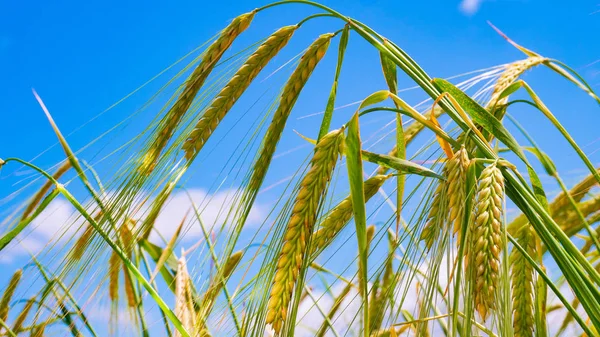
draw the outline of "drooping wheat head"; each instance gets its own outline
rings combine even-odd
[[[123,269],[125,284],[125,291],[128,305],[131,309],[136,306],[135,296],[133,286],[132,279],[127,268],[125,268],[121,257],[113,250],[110,255],[108,267],[109,277],[109,297],[115,306],[119,298],[119,272]],[[132,257],[132,252],[135,241],[131,229],[134,224],[133,220],[129,219],[124,221],[119,228],[119,239],[122,244],[122,248],[126,255],[130,258]]]
[[[230,256],[212,281],[209,287],[203,296],[201,303],[197,321],[203,326],[206,324],[206,320],[211,310],[218,295],[221,291],[229,278],[239,263],[243,255],[243,251],[237,251]]]
[[[546,58],[537,56],[533,56],[522,60],[514,62],[506,66],[505,70],[495,83],[491,97],[487,105],[487,109],[493,109],[497,106],[502,105],[507,103],[509,97],[500,98],[501,93],[517,80],[524,72],[546,61]]]
[[[281,28],[271,35],[247,60],[234,75],[227,85],[217,95],[210,105],[205,111],[184,143],[182,147],[188,160],[192,160],[197,153],[199,152],[218,125],[242,94],[259,73],[267,64],[287,43],[297,28],[297,24]]]
[[[33,198],[24,211],[22,216],[22,220],[26,219],[35,209],[38,206],[42,199],[50,189],[54,185],[52,181],[47,181],[34,196]],[[59,167],[53,175],[53,179],[57,180],[65,174],[72,166],[70,160],[65,160]]]
[[[277,264],[275,276],[268,304],[267,323],[272,325],[273,329],[278,333],[285,321],[290,300],[305,257],[307,246],[317,218],[319,208],[339,156],[343,142],[343,129],[338,129],[330,132],[319,141],[315,148],[315,152],[311,160],[310,168],[302,180],[294,204],[289,222],[285,233],[283,245]]]
[[[448,187],[445,181],[439,181],[432,197],[433,199],[428,215],[426,223],[421,233],[420,240],[424,241],[427,248],[430,249],[438,236],[444,227],[446,220],[448,203],[447,196],[447,191]]]
[[[248,28],[252,21],[256,11],[252,11],[241,15],[237,17],[223,30],[219,36],[207,49],[201,61],[186,81],[185,86],[180,95],[163,119],[162,123],[159,127],[157,135],[148,151],[143,158],[143,162],[140,168],[140,172],[144,174],[148,174],[154,169],[157,160],[160,154],[172,136],[181,120],[192,104],[192,102],[203,85],[206,79],[222,56],[240,34]]]
[[[193,335],[196,327],[194,310],[193,305],[189,273],[187,267],[187,262],[183,253],[178,261],[175,279],[175,314],[179,319],[186,330]],[[175,331],[175,337],[181,337],[180,333]]]
[[[314,254],[319,252],[330,244],[337,234],[346,226],[353,216],[353,209],[351,196],[348,196],[334,207],[321,222],[320,227],[313,235],[312,250]],[[367,202],[374,196],[384,183],[391,175],[376,175],[364,181],[364,192],[365,202]]]
[[[467,171],[470,161],[467,151],[463,145],[446,164],[445,169],[445,173],[447,181],[448,217],[449,226],[452,226],[454,233],[458,233],[464,214],[464,207],[467,194],[465,188]]]
[[[339,310],[343,302],[351,291],[353,287],[353,283],[347,283],[345,287],[341,291],[335,298],[333,303],[327,315],[329,320],[332,321]],[[329,326],[325,320],[315,335],[315,337],[324,337],[326,333]]]
[[[8,314],[10,302],[19,283],[21,279],[22,275],[22,269],[18,269],[12,276],[8,284],[3,293],[2,299],[0,301],[0,319],[6,321]]]
[[[17,317],[16,317],[12,327],[12,331],[16,333],[22,332],[21,331],[23,327],[23,324],[27,318],[33,306],[36,302],[36,300],[34,299],[29,299],[26,303],[22,310]]]
[[[322,35],[314,41],[304,54],[296,68],[289,78],[282,92],[279,105],[275,113],[264,138],[263,145],[255,165],[254,171],[249,182],[249,188],[254,191],[258,191],[270,164],[271,160],[288,118],[299,96],[301,91],[315,68],[326,52],[334,34],[329,33]]]
[[[534,269],[520,251],[514,246],[510,256],[511,268],[512,305],[513,313],[513,328],[515,337],[532,337],[534,329],[534,299],[535,283],[534,285],[535,276]],[[518,231],[517,237],[517,241],[530,257],[536,257],[535,229],[528,223]]]
[[[476,197],[477,199],[471,233],[472,233],[471,246],[469,250],[470,261],[469,266],[472,270],[471,274],[473,278],[474,292],[474,307],[485,321],[491,310],[495,308],[496,294],[500,269],[500,255],[503,243],[501,232],[503,200],[504,196],[504,179],[500,170],[495,164],[491,164],[483,170],[479,179]]]

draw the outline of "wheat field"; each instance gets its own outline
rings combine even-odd
[[[600,99],[583,77],[561,61],[536,53],[497,31],[523,57],[453,79],[431,77],[403,48],[363,23],[319,3],[306,0],[279,1],[239,15],[192,55],[177,62],[180,68],[142,108],[152,115],[138,135],[121,143],[96,165],[110,164],[110,175],[98,175],[93,159],[81,158],[85,148],[73,148],[52,116],[52,109],[34,89],[33,95],[57,138],[64,159],[54,165],[42,165],[0,153],[2,170],[25,169],[35,177],[23,188],[16,187],[3,201],[26,196],[26,201],[0,213],[0,256],[10,256],[17,245],[26,245],[27,237],[58,204],[71,209],[51,241],[27,257],[30,262],[15,270],[2,269],[8,281],[0,286],[0,336],[8,336],[278,336],[503,336],[600,336],[600,198],[597,193],[600,171],[523,75],[544,68],[558,81],[565,81],[600,105]],[[342,111],[336,97],[342,84],[347,47],[359,41],[378,57],[379,71],[373,75],[386,84]],[[515,109],[525,105],[546,121],[542,127],[557,133],[575,155],[584,176],[576,182],[563,180],[553,160],[521,124]],[[292,4],[310,7],[316,13],[280,28],[247,46],[238,41],[260,20],[267,20],[271,8]],[[300,101],[316,99],[302,94],[318,71],[328,71],[326,99],[318,102],[323,110],[312,118],[312,128],[294,129],[289,125],[310,112],[294,109]],[[306,24],[321,20],[332,22],[337,28],[312,37],[306,46],[294,41]],[[281,147],[287,136],[298,140],[304,154],[288,160]],[[273,76],[279,80],[270,98],[261,96],[254,88]],[[408,81],[425,99],[411,104],[399,84]],[[89,318],[99,314],[99,307],[107,308],[108,325],[98,326]],[[193,188],[195,178],[212,186],[209,192]],[[285,50],[293,49],[293,58],[277,58]],[[207,166],[220,174],[202,173]],[[281,176],[283,166],[291,174]]]

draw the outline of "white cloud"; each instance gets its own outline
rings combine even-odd
[[[167,202],[157,219],[154,227],[163,237],[170,238],[174,233],[179,224],[188,212],[187,223],[192,225],[184,226],[186,239],[190,239],[197,238],[202,236],[202,230],[195,217],[193,206],[197,207],[204,225],[208,229],[212,228],[215,230],[219,229],[224,224],[226,227],[234,225],[231,223],[231,216],[227,219],[229,211],[235,211],[234,207],[237,206],[235,198],[239,191],[232,189],[223,190],[210,194],[206,191],[202,189],[189,189],[187,193],[184,191],[179,191],[173,194],[171,198]],[[247,218],[247,224],[251,226],[260,223],[264,218],[268,212],[262,205],[255,203]],[[154,232],[150,238],[153,241],[159,237]]]
[[[194,239],[202,236],[202,231],[195,217],[192,206],[192,201],[200,211],[203,222],[207,229],[217,229],[225,222],[227,215],[235,204],[234,198],[238,191],[233,189],[224,190],[211,194],[201,189],[189,189],[189,195],[183,191],[177,191],[165,205],[155,223],[155,227],[163,237],[170,238],[185,215],[190,210],[184,230],[185,239]],[[49,204],[47,208],[33,221],[24,232],[20,233],[10,245],[0,253],[0,264],[8,264],[19,258],[26,257],[30,254],[36,254],[58,242],[70,239],[83,225],[85,220],[76,212],[74,207],[69,202],[62,198],[57,198]],[[247,223],[251,227],[263,221],[268,212],[264,207],[257,203],[252,209],[248,217]],[[155,242],[161,242],[154,231],[150,239]],[[141,217],[146,212],[139,212]]]
[[[16,259],[33,254],[37,254],[45,248],[49,247],[59,239],[69,238],[73,234],[83,221],[75,211],[74,207],[67,201],[61,198],[55,198],[37,218],[32,221],[26,229],[15,238],[11,244],[4,249],[0,255],[0,263],[5,264],[11,263]]]
[[[472,15],[476,13],[479,9],[483,0],[462,0],[459,6],[459,7],[461,11],[462,12],[467,15]]]

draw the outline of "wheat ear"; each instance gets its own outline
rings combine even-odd
[[[198,317],[198,323],[199,321],[203,326],[213,306],[217,296],[221,291],[227,282],[229,278],[239,263],[243,255],[243,251],[237,251],[230,256],[220,270],[203,296],[201,303],[200,313]]]
[[[185,87],[178,98],[163,119],[163,123],[159,129],[157,138],[153,142],[144,157],[141,170],[144,174],[148,174],[154,169],[158,157],[174,133],[176,128],[185,114],[191,106],[193,101],[206,79],[222,56],[240,34],[248,28],[254,17],[255,11],[240,15],[236,18],[223,30],[219,36],[208,48],[203,55],[202,60],[185,82]]]
[[[304,54],[295,70],[289,78],[281,94],[279,106],[275,112],[264,139],[262,148],[258,158],[254,166],[255,168],[250,180],[249,188],[255,191],[259,189],[269,167],[271,160],[288,118],[299,96],[301,91],[315,68],[326,52],[334,34],[329,33],[322,35],[314,41]]]
[[[447,192],[447,184],[440,180],[432,196],[433,200],[428,215],[426,223],[421,233],[420,240],[425,241],[427,249],[431,248],[435,240],[443,228],[446,221],[448,199],[446,198]]]
[[[474,305],[481,316],[485,321],[490,310],[495,308],[496,292],[498,281],[500,265],[500,254],[502,247],[501,225],[502,221],[502,212],[504,192],[504,180],[501,172],[495,163],[483,169],[480,177],[477,192],[477,199],[472,231],[472,245],[470,251],[473,260],[468,266],[475,269],[471,273],[474,283]]]
[[[13,295],[22,277],[22,269],[18,269],[12,276],[7,287],[5,289],[1,300],[0,301],[0,320],[6,321],[8,317],[9,305]]]
[[[327,317],[329,321],[333,321],[335,316],[340,308],[343,302],[349,293],[352,289],[353,285],[352,283],[347,283],[340,293],[335,299],[334,302],[329,311]],[[315,335],[315,337],[324,337],[326,333],[329,326],[325,319],[321,326]]]
[[[34,210],[41,201],[42,199],[54,184],[52,181],[47,181],[34,196],[30,203],[24,211],[22,216],[22,220],[26,219]],[[62,164],[53,175],[53,179],[57,180],[65,174],[72,166],[70,160],[65,160]]]
[[[322,221],[318,230],[313,235],[312,252],[316,254],[329,245],[338,233],[346,226],[353,216],[352,198],[348,196],[335,206]],[[390,176],[388,175],[376,175],[364,181],[364,192],[365,202],[369,201],[374,196],[384,183]]]
[[[220,122],[250,84],[267,63],[285,46],[297,28],[297,25],[282,27],[271,35],[248,59],[240,68],[225,87],[220,92],[205,111],[184,143],[183,148],[186,158],[190,161],[199,152]]]
[[[175,314],[182,323],[185,329],[190,333],[195,330],[195,318],[190,285],[190,279],[184,254],[182,253],[177,265],[177,270],[175,280],[175,285],[176,289],[175,294]],[[175,337],[182,337],[176,330]]]
[[[514,246],[510,258],[512,268],[511,273],[512,298],[513,320],[513,329],[515,337],[532,337],[534,326],[534,299],[535,283],[534,285],[535,276],[533,268],[520,251]],[[528,223],[518,231],[517,237],[517,241],[531,257],[536,257],[535,231],[531,225]]]
[[[77,240],[74,245],[73,249],[70,254],[72,259],[78,260],[82,257],[90,243],[92,239],[94,232],[94,227],[88,222],[87,222],[83,233]],[[99,210],[94,216],[94,221],[99,222],[101,220],[103,213]]]
[[[526,59],[514,62],[506,66],[506,68],[495,84],[489,101],[487,105],[488,108],[493,109],[493,108],[507,103],[508,97],[499,98],[502,92],[517,80],[524,72],[546,61],[548,59],[537,56],[533,56]]]
[[[319,208],[339,156],[343,142],[343,129],[338,129],[330,132],[319,141],[315,148],[315,152],[311,161],[309,170],[301,181],[284,238],[283,246],[277,264],[275,276],[268,304],[268,309],[266,322],[271,325],[278,334],[287,316],[287,311],[294,287],[304,261],[308,242],[317,218]]]
[[[467,171],[470,161],[467,150],[463,145],[448,162],[446,166],[446,177],[448,184],[447,194],[448,196],[448,222],[453,227],[454,233],[459,232],[464,213],[464,207],[466,199],[466,192],[465,188]]]
[[[18,334],[21,330],[23,328],[23,324],[27,318],[28,315],[36,301],[35,299],[29,299],[26,303],[22,310],[16,318],[13,324],[12,331]]]

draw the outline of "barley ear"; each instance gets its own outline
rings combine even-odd
[[[428,215],[427,221],[421,233],[420,240],[425,242],[427,249],[431,249],[435,240],[441,232],[444,226],[446,220],[447,208],[447,200],[446,196],[447,192],[447,183],[440,181],[437,186],[432,197],[433,199]]]
[[[299,96],[301,91],[319,62],[325,54],[332,38],[334,34],[329,33],[322,35],[311,44],[302,57],[298,65],[288,80],[281,95],[279,104],[264,138],[263,144],[258,158],[254,166],[254,171],[250,179],[249,186],[251,190],[257,191],[260,187],[268,169],[277,145],[293,107]]]
[[[186,81],[183,90],[178,98],[162,120],[156,138],[151,145],[148,151],[144,156],[140,172],[144,174],[148,174],[154,169],[158,157],[173,135],[181,120],[192,104],[194,99],[203,85],[205,81],[225,52],[239,35],[248,28],[256,12],[254,11],[240,15],[236,18],[221,32],[219,36],[208,48],[204,53],[201,61]]]
[[[488,109],[493,109],[497,106],[500,106],[507,103],[509,97],[503,97],[501,100],[500,96],[506,88],[507,88],[517,80],[524,72],[548,60],[547,59],[539,56],[533,56],[526,59],[514,62],[508,65],[505,70],[494,85],[492,94],[487,106]]]
[[[348,196],[334,207],[321,222],[320,227],[314,234],[312,246],[313,254],[313,258],[317,258],[314,255],[320,252],[329,245],[342,229],[346,226],[353,216],[353,209],[351,196]],[[367,202],[374,196],[384,183],[390,176],[388,175],[376,175],[364,181],[364,192],[365,202]]]
[[[201,303],[201,306],[198,318],[199,324],[204,324],[214,304],[216,298],[223,288],[231,275],[241,260],[244,251],[237,251],[230,256],[221,268],[219,273],[214,278],[208,289],[203,296]]]
[[[179,319],[184,327],[188,332],[192,332],[196,329],[194,311],[190,283],[190,279],[184,254],[183,253],[178,261],[175,281],[176,285],[175,298],[175,314]],[[176,331],[174,337],[181,337],[181,335]]]
[[[0,320],[6,321],[8,317],[9,306],[10,302],[19,283],[21,279],[22,275],[22,269],[18,269],[12,276],[7,287],[5,289],[1,300],[0,301]]]
[[[75,260],[79,260],[83,256],[87,249],[92,239],[94,232],[94,227],[87,221],[84,231],[75,243],[71,252],[70,257]],[[94,220],[98,223],[101,221],[103,213],[100,209],[94,216]]]
[[[288,306],[298,277],[305,259],[307,246],[314,227],[322,200],[340,154],[343,141],[343,129],[339,129],[330,132],[319,141],[315,148],[315,152],[311,161],[309,170],[301,181],[284,237],[284,241],[278,260],[274,279],[268,305],[266,323],[271,324],[276,333],[280,332],[287,316]]]
[[[119,276],[120,266],[122,261],[118,254],[113,251],[110,256],[109,261],[109,299],[114,303],[118,302],[119,290]]]
[[[12,331],[18,334],[21,330],[23,328],[23,324],[28,316],[30,311],[35,303],[36,303],[35,299],[31,299],[26,302],[26,303],[22,310],[16,318],[13,324]]]
[[[523,255],[517,248],[513,247],[510,258],[511,268],[512,305],[513,313],[513,328],[515,337],[532,337],[534,328],[534,304],[535,278],[534,269]],[[531,225],[528,223],[518,231],[517,238],[517,242],[524,248],[528,255],[535,257],[536,255],[535,231]]]
[[[353,285],[352,283],[347,283],[340,293],[334,300],[334,302],[331,307],[326,317],[331,321],[335,318],[334,317],[340,308],[343,302],[349,293],[352,289]],[[315,337],[324,337],[326,333],[329,326],[327,320],[324,320],[321,326],[315,335]]]
[[[44,324],[42,324],[32,329],[30,336],[33,337],[44,337],[46,325]]]
[[[182,148],[185,152],[185,157],[190,162],[202,148],[208,139],[224,117],[258,74],[267,64],[287,43],[297,28],[297,25],[282,27],[271,35],[246,61],[233,76],[227,85],[219,92],[210,105],[205,111],[184,143]]]
[[[472,273],[474,288],[474,304],[476,309],[485,321],[491,310],[495,308],[496,294],[500,269],[500,255],[503,243],[501,234],[502,212],[504,193],[504,180],[501,172],[495,163],[483,169],[478,183],[475,216],[473,223],[471,246],[469,255],[472,260],[468,267],[473,269]]]
[[[38,191],[34,196],[28,205],[26,209],[25,209],[21,218],[23,220],[27,218],[34,210],[38,206],[42,199],[54,184],[52,181],[48,180]],[[53,175],[53,179],[57,180],[65,174],[72,166],[70,160],[65,160]]]
[[[449,225],[453,227],[454,234],[455,233],[459,232],[464,213],[464,207],[466,199],[466,192],[465,188],[467,171],[470,163],[467,151],[463,145],[448,162],[445,167],[446,177],[448,184],[447,192],[448,198],[448,219]]]

